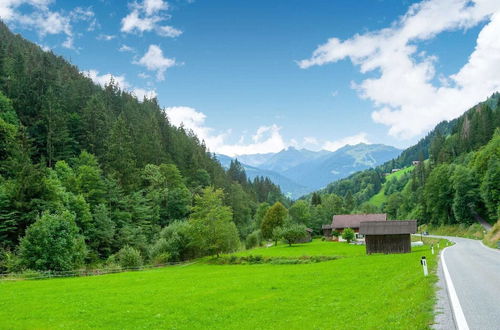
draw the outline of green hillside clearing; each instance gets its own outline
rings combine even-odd
[[[384,182],[380,191],[369,199],[368,203],[375,206],[379,207],[383,206],[381,205],[386,202],[387,198],[385,194],[385,184]],[[394,173],[389,174],[386,178],[386,182],[393,179],[398,179],[403,175],[414,170],[415,166],[412,165],[402,169],[401,170]]]

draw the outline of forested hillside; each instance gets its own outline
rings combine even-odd
[[[397,158],[373,169],[356,173],[345,179],[334,182],[319,194],[323,196],[333,194],[353,201],[355,211],[386,211],[392,219],[418,219],[421,223],[428,223],[437,225],[460,223],[469,224],[475,221],[476,213],[493,223],[500,217],[500,94],[496,93],[487,100],[477,105],[455,120],[441,123],[416,145],[407,149]],[[392,171],[411,166],[413,161],[419,161],[413,171],[410,167],[400,175],[386,175]],[[370,199],[377,194],[376,200],[383,200],[382,206]]]
[[[171,125],[156,99],[138,100],[134,95],[122,90],[112,80],[104,89],[95,84],[67,61],[12,33],[0,21],[0,269],[70,269],[84,263],[98,263],[110,257],[136,256],[143,260],[157,258],[167,261],[184,259],[186,254],[200,255],[234,249],[244,237],[255,229],[254,214],[259,202],[287,202],[276,185],[261,177],[249,182],[241,165],[233,164],[227,172],[192,132]],[[226,237],[223,244],[206,242],[204,231],[210,226],[199,225],[213,214],[220,214],[217,232]],[[211,200],[206,208],[201,207]]]

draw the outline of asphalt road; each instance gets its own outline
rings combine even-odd
[[[483,246],[479,241],[469,239],[453,237],[444,237],[457,244],[447,248],[441,256],[444,260],[454,286],[457,297],[470,330],[500,330],[500,250],[497,251]]]

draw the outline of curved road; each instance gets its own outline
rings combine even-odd
[[[456,243],[456,244],[443,250],[441,257],[445,264],[456,292],[457,297],[467,324],[469,329],[474,330],[500,330],[500,250],[496,250],[483,246],[480,241],[469,239],[454,237],[442,237]],[[444,272],[440,272],[441,278]],[[443,300],[439,296],[437,300]],[[438,305],[442,303],[438,301]],[[454,319],[457,319],[456,314]]]

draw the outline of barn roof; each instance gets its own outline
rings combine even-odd
[[[360,234],[365,235],[383,235],[406,234],[411,234],[416,233],[417,229],[417,220],[396,220],[392,221],[379,221],[361,222],[360,230]]]
[[[332,223],[332,229],[341,228],[359,228],[361,222],[374,221],[386,221],[388,215],[384,214],[361,214],[339,215],[334,215]]]

